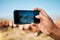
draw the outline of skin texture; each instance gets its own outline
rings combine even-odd
[[[38,13],[40,14],[35,17],[38,19],[40,19],[40,23],[38,24],[34,24],[36,23],[31,24],[32,27],[36,27],[37,28],[42,32],[48,35],[49,35],[56,40],[60,40],[60,28],[59,28],[54,24],[53,20],[49,17],[45,11],[39,8],[35,8],[34,10],[36,10],[41,11]]]

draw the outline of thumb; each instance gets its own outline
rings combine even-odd
[[[37,19],[40,19],[40,23],[41,22],[47,19],[47,16],[46,16],[41,13],[39,15],[35,16]]]

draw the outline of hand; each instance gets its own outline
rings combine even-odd
[[[41,11],[38,13],[40,14],[35,17],[38,19],[40,19],[40,23],[38,24],[33,23],[35,24],[31,24],[31,26],[35,27],[32,25],[35,25],[38,29],[39,27],[39,30],[46,34],[50,34],[53,30],[55,26],[54,22],[52,20],[47,14],[45,11],[39,8],[35,8],[34,10],[36,10]]]

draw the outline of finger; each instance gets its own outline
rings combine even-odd
[[[38,28],[32,25],[31,26],[31,30],[32,32],[36,32],[39,31]]]
[[[30,25],[31,29],[35,29],[37,28],[33,25]]]
[[[40,15],[38,15],[34,17],[38,18],[36,19],[40,19]]]
[[[31,23],[30,25],[37,25],[35,23]]]
[[[35,16],[38,20],[39,18],[41,22],[42,19],[42,21],[47,19],[47,17],[41,13],[40,15]]]
[[[42,19],[42,21],[49,18],[51,19],[47,14],[45,11],[40,8],[34,8],[34,10],[36,10],[40,11],[39,16],[37,17],[39,20],[39,17],[41,21]]]
[[[34,10],[38,10],[38,8],[34,8]]]
[[[23,25],[19,25],[19,29],[22,30],[23,30]]]
[[[25,24],[24,27],[24,29],[28,29],[30,25],[29,24]]]
[[[45,20],[46,20],[45,16],[41,14],[41,15],[34,16],[38,19],[40,19],[40,23],[44,21]]]
[[[41,13],[40,16],[39,14],[40,19],[46,19],[46,16]]]
[[[40,11],[39,15],[41,13],[46,16],[48,16],[46,12],[40,8],[34,8],[34,10],[36,10]]]
[[[37,9],[40,10],[40,13],[46,16],[49,16],[47,14],[43,9],[39,8]]]
[[[31,23],[30,26],[32,26],[36,27],[38,25],[35,23]]]

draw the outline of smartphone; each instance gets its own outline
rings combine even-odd
[[[39,23],[40,21],[40,20],[34,17],[37,15],[39,15],[39,11],[29,10],[15,10],[14,13],[14,23],[17,24],[26,24],[35,23]]]

